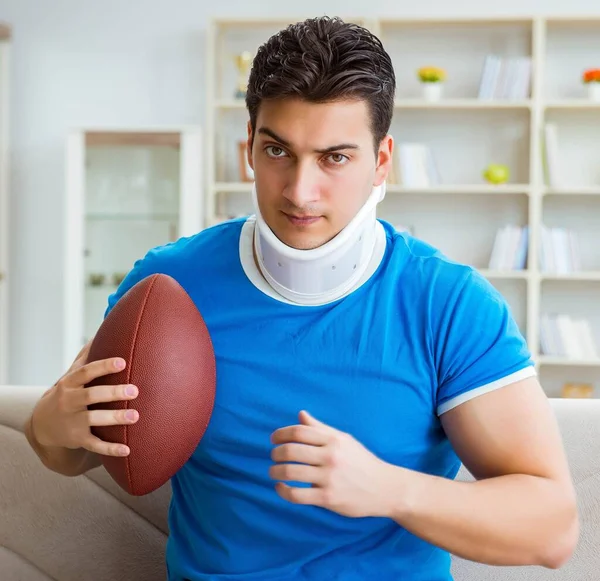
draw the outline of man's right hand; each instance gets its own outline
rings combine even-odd
[[[99,455],[116,456],[127,456],[130,451],[128,447],[117,443],[105,442],[91,433],[91,426],[127,425],[135,423],[138,419],[138,412],[132,409],[124,410],[89,410],[88,405],[136,399],[138,392],[137,387],[132,385],[102,385],[85,388],[86,384],[97,378],[122,371],[127,363],[123,359],[113,358],[86,363],[90,345],[89,342],[79,354],[71,367],[56,384],[45,393],[36,405],[32,413],[30,427],[32,435],[36,442],[46,449],[53,448],[84,449]]]

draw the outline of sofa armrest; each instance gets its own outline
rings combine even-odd
[[[145,497],[131,497],[115,485],[102,467],[85,475],[71,478],[56,474],[44,467],[30,447],[22,431],[22,426],[44,389],[20,386],[0,386],[0,514],[0,569],[3,581],[59,579],[63,581],[103,580],[108,581],[139,579],[165,581],[164,553],[166,538],[166,517],[170,492],[168,485]]]

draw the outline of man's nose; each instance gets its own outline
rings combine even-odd
[[[301,207],[319,200],[320,196],[319,192],[318,173],[319,169],[309,162],[298,162],[295,166],[290,175],[290,179],[283,193],[284,197],[297,207]]]

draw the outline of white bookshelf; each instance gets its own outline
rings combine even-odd
[[[473,265],[497,287],[507,299],[533,353],[546,393],[556,397],[564,383],[582,381],[594,383],[596,397],[600,397],[600,360],[548,356],[540,346],[540,320],[545,311],[588,318],[600,353],[600,104],[589,99],[580,80],[583,69],[600,67],[600,17],[584,18],[501,18],[417,19],[347,19],[370,27],[382,40],[393,61],[398,83],[391,132],[398,148],[401,143],[425,143],[433,154],[441,180],[423,188],[390,181],[378,216],[397,226],[410,227],[416,236],[435,245],[453,259]],[[235,142],[245,139],[247,116],[244,101],[233,97],[236,74],[233,55],[243,50],[252,52],[275,31],[303,17],[272,20],[217,19],[212,22],[208,36],[207,106],[208,110],[207,225],[251,212],[251,183],[240,180]],[[511,98],[479,98],[485,58],[492,53],[504,59],[531,59],[531,75],[528,93]],[[542,267],[543,227],[571,229],[580,239],[580,268],[569,272],[546,272]],[[527,266],[520,270],[488,268],[497,230],[507,224],[528,228]],[[424,65],[442,66],[449,73],[441,101],[424,101],[415,70]],[[545,123],[555,123],[558,133],[558,157],[563,178],[560,183],[548,183],[543,159],[545,148]],[[492,163],[508,165],[511,175],[506,185],[489,185],[482,177],[483,168]]]
[[[9,342],[8,338],[9,300],[8,286],[9,286],[8,250],[9,240],[9,119],[10,83],[10,64],[11,30],[9,26],[0,22],[0,385],[8,382]]]

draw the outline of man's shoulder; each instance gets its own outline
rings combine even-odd
[[[388,267],[391,271],[391,282],[395,287],[395,294],[422,315],[425,311],[437,317],[467,300],[474,304],[491,302],[502,303],[504,299],[493,285],[476,267],[453,259],[443,253],[440,249],[408,232],[398,230],[387,225],[386,229],[391,249]]]
[[[430,288],[452,288],[466,283],[470,278],[481,276],[473,266],[452,259],[436,246],[404,230],[399,230],[388,224],[385,224],[386,231],[391,247],[391,258],[392,266],[400,273],[399,282],[403,287],[412,286]]]
[[[192,235],[175,240],[155,247],[149,250],[145,260],[162,263],[182,260],[186,261],[192,258],[200,258],[204,261],[208,259],[218,257],[222,258],[223,254],[238,252],[240,232],[247,218],[236,218],[206,228]]]

